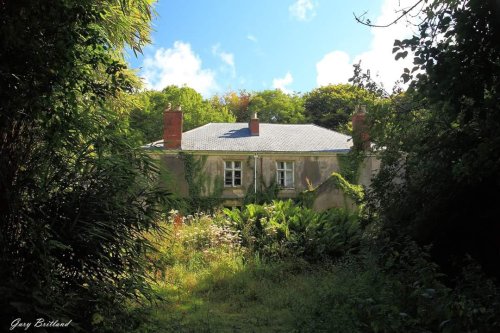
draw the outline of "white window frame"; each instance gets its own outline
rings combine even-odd
[[[276,181],[278,185],[282,188],[288,189],[292,189],[295,188],[294,185],[295,181],[294,172],[295,163],[292,161],[277,161],[276,164]],[[287,184],[287,173],[291,173],[292,175],[292,184]],[[283,172],[283,180],[284,184],[280,184],[280,173]],[[284,168],[280,168],[280,163],[284,163]],[[289,167],[291,164],[291,168]]]
[[[224,161],[224,187],[241,187],[243,178],[242,161],[236,160],[232,161]],[[227,184],[227,172],[231,172],[230,181],[231,179],[231,184]],[[239,171],[240,176],[239,179],[239,184],[237,184],[236,179],[237,181],[236,173]],[[239,163],[239,167],[236,166],[236,163]],[[228,163],[230,163],[229,167]]]

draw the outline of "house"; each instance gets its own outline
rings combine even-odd
[[[163,139],[144,146],[159,159],[161,164],[166,170],[165,182],[168,189],[182,197],[193,196],[219,197],[225,206],[241,206],[245,197],[254,193],[265,191],[270,187],[278,186],[278,198],[296,198],[301,192],[320,186],[335,172],[341,171],[340,159],[353,148],[353,140],[349,136],[311,124],[281,124],[261,123],[255,114],[248,123],[210,123],[183,133],[183,115],[181,109],[173,110],[169,107],[164,113],[164,128]],[[338,189],[332,189],[316,201],[319,210],[347,205],[352,206],[352,202],[346,203],[345,195]],[[378,166],[373,158],[367,157],[360,168],[359,183],[368,186],[372,175]],[[356,114],[355,126],[362,127],[364,119],[363,111]],[[363,134],[364,145],[369,138]]]

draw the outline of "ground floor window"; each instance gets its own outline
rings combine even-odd
[[[225,187],[236,187],[241,186],[242,176],[242,168],[241,161],[225,161],[224,164],[224,183]]]
[[[275,164],[277,164],[277,176],[276,174],[277,179],[277,183],[280,187],[287,188],[293,188],[294,186],[294,164],[293,162],[285,161],[279,161]]]

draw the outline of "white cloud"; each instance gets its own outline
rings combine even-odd
[[[177,85],[179,86],[186,85],[201,93],[202,95],[206,96],[219,89],[215,80],[215,72],[209,69],[203,69],[200,57],[192,51],[190,44],[179,41],[175,41],[172,48],[165,49],[161,48],[156,51],[153,57],[148,56],[144,59],[143,66],[144,67],[143,74],[145,82],[147,88],[151,89],[160,90],[169,85]]]
[[[317,5],[311,0],[297,0],[296,2],[289,6],[289,12],[292,17],[300,21],[307,21],[313,18],[316,14],[315,8]]]
[[[292,92],[285,87],[289,85],[293,82],[293,78],[290,72],[286,72],[288,73],[282,78],[277,78],[273,79],[273,88],[282,90],[283,92],[288,94]]]
[[[259,42],[258,41],[257,37],[251,34],[248,34],[246,38],[251,41],[255,43]]]
[[[352,66],[350,62],[349,55],[342,51],[334,51],[327,54],[316,64],[317,76],[317,85],[322,86],[330,84],[346,83],[351,76],[352,78]]]
[[[231,53],[221,52],[219,55],[220,57],[223,61],[224,62],[231,67],[233,67],[233,69],[235,65],[234,62],[234,55]]]
[[[396,61],[392,52],[393,44],[395,39],[403,39],[409,37],[412,31],[404,19],[396,24],[386,28],[370,28],[372,38],[369,50],[363,53],[356,55],[351,59],[346,53],[338,50],[331,52],[326,55],[316,64],[317,72],[317,83],[319,86],[331,83],[347,83],[347,79],[352,77],[353,71],[352,65],[357,63],[361,60],[362,69],[365,71],[369,69],[374,80],[378,82],[382,82],[386,90],[389,92],[393,89],[394,84],[400,77],[405,67],[411,68],[412,55],[409,55],[403,60]],[[412,0],[385,0],[382,5],[381,13],[372,23],[378,25],[386,24],[393,21],[399,14],[395,10],[402,9],[408,9],[410,4],[415,2]]]
[[[220,50],[220,44],[215,44],[217,45],[212,46],[212,54],[218,57],[223,61],[221,62],[225,63],[231,69],[232,77],[236,76],[236,72],[234,58],[234,54],[230,53]]]

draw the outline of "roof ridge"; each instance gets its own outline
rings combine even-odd
[[[312,123],[311,125],[312,125],[316,127],[330,131],[335,133],[341,135],[345,136],[350,137],[349,135],[345,134],[342,133],[331,129],[326,128],[322,126]]]
[[[195,130],[197,130],[212,124],[214,123],[208,123],[206,124],[205,124],[201,126],[196,127],[182,133],[185,134],[191,132]]]

